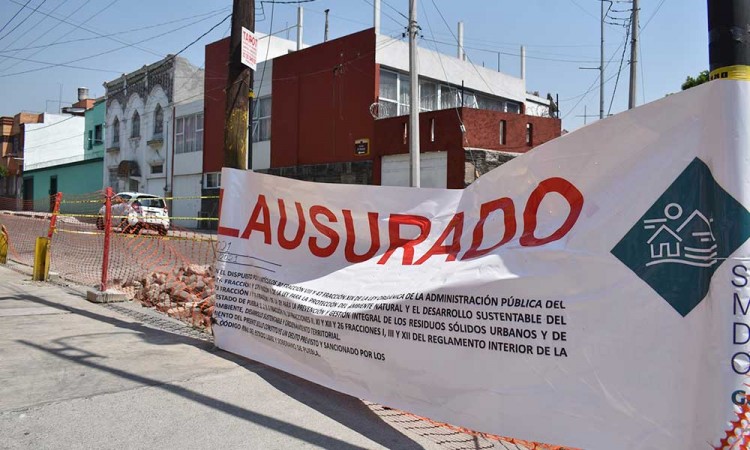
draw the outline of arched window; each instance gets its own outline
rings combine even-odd
[[[161,135],[163,132],[163,109],[158,103],[154,112],[154,124],[153,135]]]
[[[113,136],[112,141],[113,146],[115,146],[119,145],[120,139],[120,122],[117,116],[114,120],[112,127],[113,128],[112,132]]]
[[[132,138],[140,137],[140,117],[137,111],[135,111],[132,117],[131,139]]]

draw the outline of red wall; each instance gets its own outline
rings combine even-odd
[[[230,37],[210,44],[205,47],[204,111],[204,137],[203,168],[204,172],[220,172],[224,161],[224,127],[225,121],[226,99],[224,92],[226,88],[228,73],[228,60]]]
[[[561,123],[560,119],[521,115],[518,114],[463,108],[462,113],[466,127],[465,146],[519,153],[524,153],[537,146],[561,135]],[[500,120],[506,120],[506,138],[505,145],[500,144]],[[530,146],[526,142],[526,123],[532,123],[532,142]]]
[[[520,153],[524,153],[536,146],[561,135],[560,119],[545,118],[467,108],[461,108],[420,113],[420,152],[448,151],[447,187],[459,189],[464,187],[465,154],[464,149],[469,147]],[[385,155],[409,153],[408,138],[404,140],[404,125],[408,124],[408,115],[379,120],[375,122],[375,138],[372,145],[374,159],[373,170],[373,184],[380,184],[381,176],[381,167],[380,158]],[[506,120],[506,144],[501,146],[499,138],[501,120]],[[533,124],[532,146],[526,144],[526,123]],[[462,134],[460,126],[463,121],[467,133]],[[432,142],[433,122],[435,138]]]
[[[357,156],[354,152],[354,141],[363,138],[373,139],[375,121],[369,111],[370,105],[377,100],[377,71],[375,61],[375,35],[372,28],[277,58],[273,62],[271,167],[285,167],[299,165],[354,161],[360,159],[371,159],[371,156]]]
[[[429,112],[422,112],[419,117],[420,131],[420,152],[448,151],[448,160],[447,188],[464,188],[464,154],[458,112],[454,109]],[[404,130],[405,124],[408,129],[409,115],[390,118],[377,120],[375,124],[375,138],[372,144],[374,160],[373,169],[373,184],[379,185],[381,181],[381,156],[409,153],[409,144],[408,133],[405,140]],[[434,120],[434,142],[432,139],[431,132]]]

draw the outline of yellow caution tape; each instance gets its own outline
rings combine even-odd
[[[750,81],[750,66],[744,65],[734,65],[719,68],[714,70],[710,72],[709,78],[710,80],[719,79],[724,79],[739,80]]]
[[[111,236],[132,239],[137,238],[141,238],[165,240],[185,241],[208,242],[214,242],[217,240],[215,236],[199,237],[175,236],[145,235],[141,234],[115,233]],[[101,231],[96,232],[88,231],[80,231],[60,229],[55,231],[57,232],[86,235],[98,235],[103,236],[105,232]]]
[[[58,214],[59,217],[86,218],[103,218],[103,216],[96,214]],[[170,220],[186,220],[209,221],[218,221],[218,218],[194,217],[169,217]],[[152,219],[163,220],[165,219],[158,216],[135,216],[139,219],[143,218],[148,219]],[[132,216],[112,216],[112,219],[127,219]]]

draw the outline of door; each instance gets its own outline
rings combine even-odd
[[[56,175],[50,177],[49,190],[50,199],[49,202],[49,211],[52,212],[54,211],[55,197],[58,192],[58,179]]]
[[[22,195],[23,201],[22,210],[33,210],[33,177],[28,177],[23,179],[23,184],[22,189],[23,193]]]
[[[447,188],[447,152],[426,152],[421,154],[420,161],[420,186],[427,188]],[[410,186],[410,154],[399,154],[397,155],[388,155],[382,157],[381,171],[381,185],[386,186]]]

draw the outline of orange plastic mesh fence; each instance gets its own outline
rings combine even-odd
[[[101,276],[104,235],[103,230],[98,230],[96,224],[98,215],[104,201],[103,191],[80,195],[63,195],[50,248],[51,258],[51,271],[57,273],[63,278],[91,287],[97,286]]]
[[[139,199],[137,206],[117,197],[113,197],[107,287],[125,292],[129,297],[137,299],[145,306],[152,307],[201,328],[209,328],[213,302],[213,281],[201,281],[206,277],[212,278],[216,239],[212,232],[197,230],[198,226],[216,222],[217,218],[195,217],[200,207],[201,197],[169,197],[166,204],[163,200]],[[98,286],[101,278],[104,251],[105,199],[103,192],[75,196],[65,196],[61,204],[57,230],[53,239],[52,270],[69,279],[92,286]],[[160,215],[168,206],[181,214],[176,217],[170,210],[169,219]],[[190,229],[177,224],[192,225]]]
[[[51,197],[47,197],[25,201],[14,198],[0,197],[0,224],[4,225],[8,233],[8,259],[29,266],[33,265],[36,237],[47,236],[50,216],[49,209]],[[39,207],[39,211],[34,211],[35,204]]]

